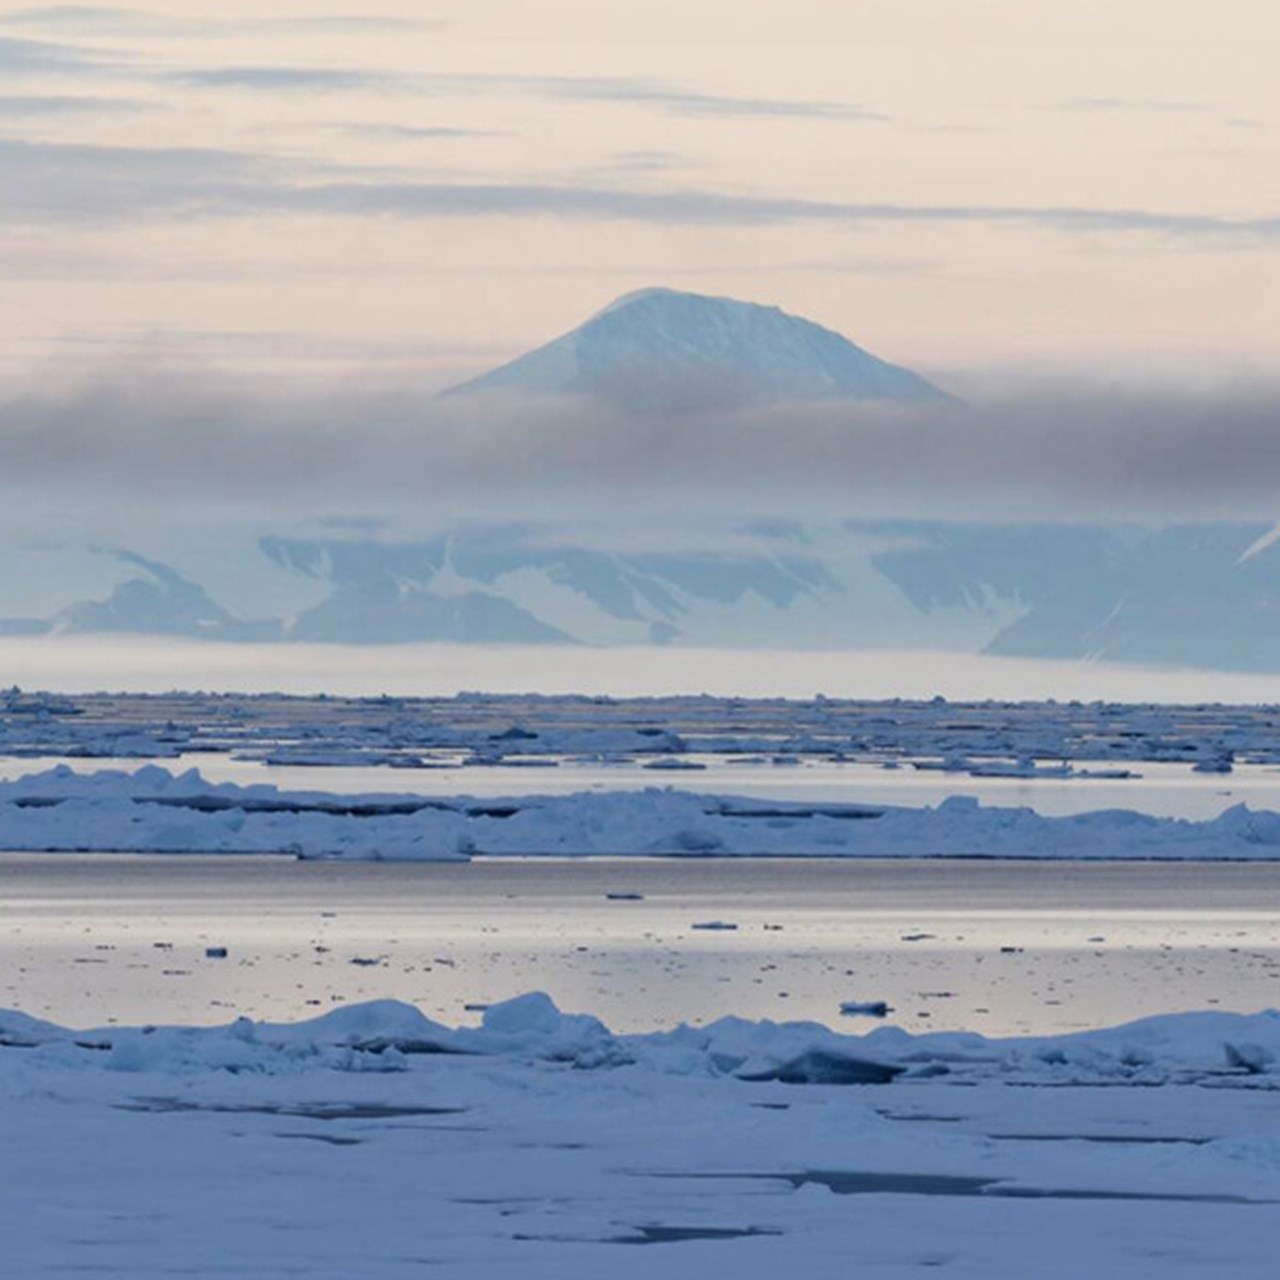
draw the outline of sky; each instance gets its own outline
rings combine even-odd
[[[1238,379],[1265,376],[1280,355],[1280,106],[1274,67],[1280,12],[1271,0],[656,0],[641,5],[605,0],[334,0],[153,0],[144,7],[6,6],[0,26],[0,394],[40,394],[155,369],[233,379],[238,387],[352,385],[426,393],[565,331],[623,291],[659,284],[777,304],[835,328],[881,355],[946,378],[988,369]]]
[[[389,528],[566,512],[646,525],[655,511],[1163,523],[1218,518],[1276,519],[1280,465],[1280,96],[1273,69],[1280,10],[1263,0],[669,0],[426,0],[154,0],[143,7],[13,4],[0,15],[0,537],[123,540],[138,521],[272,526],[335,514],[393,518]],[[894,409],[779,406],[693,419],[565,405],[470,408],[433,399],[437,392],[571,329],[620,294],[655,284],[779,305],[933,378],[960,402],[905,417]]]

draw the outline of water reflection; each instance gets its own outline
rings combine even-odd
[[[781,1019],[811,1018],[854,1030],[878,1024],[838,1015],[841,1002],[888,1001],[892,1020],[911,1029],[971,1027],[993,1033],[1058,1031],[1186,1008],[1255,1009],[1273,1004],[1280,965],[1280,864],[1066,864],[729,860],[480,861],[469,865],[298,863],[283,859],[50,855],[0,856],[0,1004],[80,1026],[107,1020],[212,1022],[243,1012],[257,1018],[294,1018],[355,1000],[397,996],[449,1021],[470,1019],[473,1007],[536,988],[548,990],[564,1007],[594,1011],[619,1029],[642,1029],[733,1014]],[[711,918],[738,924],[733,931],[693,929]],[[227,947],[225,959],[205,955],[210,947]]]

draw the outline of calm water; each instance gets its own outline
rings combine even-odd
[[[394,996],[450,1021],[474,1017],[463,1006],[545,988],[566,1008],[594,1011],[619,1029],[641,1029],[729,1014],[782,1019],[813,1018],[850,1029],[874,1024],[837,1015],[840,1001],[888,999],[897,1022],[912,1029],[970,1027],[993,1033],[1062,1030],[1207,1005],[1249,1010],[1280,1004],[1280,865],[1065,864],[728,860],[482,861],[466,865],[301,863],[280,859],[0,854],[0,1004],[64,1022],[146,1021],[211,1022],[242,1012],[258,1018],[289,1018],[329,1009],[340,1002]],[[735,923],[737,930],[696,930],[709,920]],[[228,946],[227,959],[205,958],[206,946]],[[642,900],[609,900],[617,892],[641,893]]]

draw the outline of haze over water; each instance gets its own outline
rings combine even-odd
[[[154,693],[181,690],[369,696],[447,696],[466,691],[627,696],[696,695],[809,698],[817,694],[865,699],[946,697],[953,700],[1060,700],[1192,703],[1280,703],[1280,676],[1021,659],[940,652],[567,647],[545,646],[398,645],[380,646],[222,644],[132,636],[0,638],[0,660],[7,680],[24,688],[73,693],[95,690]]]

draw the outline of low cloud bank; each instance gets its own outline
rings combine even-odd
[[[633,413],[592,403],[431,397],[411,390],[381,390],[350,384],[324,393],[240,386],[206,377],[137,373],[59,393],[33,391],[0,400],[1,491],[69,503],[112,505],[145,494],[149,505],[270,506],[276,513],[361,510],[391,513],[433,506],[448,516],[608,510],[665,506],[945,518],[1163,520],[1272,517],[1280,494],[1280,383],[1255,382],[1227,387],[1111,386],[1062,381],[1007,386],[972,396],[966,403],[920,408],[819,404]]]

